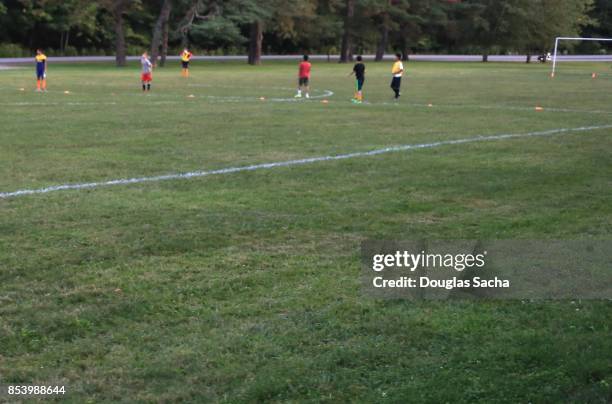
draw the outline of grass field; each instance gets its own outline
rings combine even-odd
[[[359,243],[366,238],[491,239],[609,238],[612,233],[612,128],[586,131],[453,145],[349,159],[205,177],[0,198],[0,383],[57,383],[66,385],[70,402],[418,402],[612,402],[612,301],[407,302],[373,300],[360,292]],[[195,63],[189,80],[181,78],[177,64],[156,71],[150,97],[140,93],[138,66],[119,70],[109,65],[49,65],[49,93],[34,93],[33,67],[0,71],[0,193],[77,183],[215,169],[372,150],[391,146],[493,135],[612,125],[612,70],[604,64],[563,64],[556,79],[547,78],[548,65],[408,63],[400,102],[392,102],[388,64],[368,63],[364,105],[353,105],[349,65],[314,63],[312,86],[316,100],[292,102],[296,65],[281,62],[255,67],[232,63]]]

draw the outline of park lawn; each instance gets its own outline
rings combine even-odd
[[[609,402],[612,398],[612,303],[608,301],[480,301],[418,302],[373,300],[360,290],[360,243],[366,239],[502,239],[609,238],[612,232],[612,128],[561,134],[452,145],[366,157],[190,179],[57,192],[0,199],[0,383],[65,383],[71,402],[263,401],[360,402]],[[32,67],[0,71],[0,193],[57,185],[217,169],[488,135],[519,134],[558,129],[612,125],[612,71],[604,64],[563,64],[556,79],[548,78],[548,66],[532,64],[407,63],[401,100],[395,103],[388,87],[390,64],[367,63],[365,105],[350,104],[353,88],[349,65],[313,62],[313,100],[293,102],[296,64],[278,61],[254,67],[236,63],[195,63],[189,79],[182,79],[176,63],[155,71],[151,95],[141,94],[137,64],[121,70],[105,64],[49,65],[49,92],[35,93]]]

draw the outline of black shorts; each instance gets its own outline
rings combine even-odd
[[[183,69],[187,69],[189,66],[189,62],[187,61],[182,61],[182,67]]]
[[[390,87],[393,89],[400,89],[401,83],[401,77],[393,77]]]
[[[309,78],[307,77],[300,77],[299,80],[299,86],[308,86],[309,84]]]
[[[361,91],[362,90],[365,79],[366,78],[358,78],[356,79],[357,83],[357,91]]]

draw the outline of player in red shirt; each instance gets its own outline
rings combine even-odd
[[[299,76],[297,93],[294,98],[302,98],[302,89],[305,93],[305,98],[310,98],[309,93],[309,84],[311,69],[311,64],[309,61],[309,56],[304,54],[303,60],[299,65],[299,72],[298,76]]]

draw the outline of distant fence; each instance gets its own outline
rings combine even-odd
[[[462,62],[482,62],[482,55],[424,55],[409,55],[410,60],[417,61]],[[80,56],[60,57],[48,57],[50,62],[115,62],[115,56]],[[612,62],[612,55],[559,55],[557,61],[566,62]],[[247,61],[247,55],[238,55],[234,56],[194,56],[192,60],[207,61]],[[527,55],[488,55],[488,62],[525,62]],[[0,64],[19,64],[32,63],[33,57],[27,58],[0,58]],[[264,55],[261,60],[299,60],[302,55]],[[324,55],[310,55],[310,59],[337,62],[340,55]],[[166,60],[173,61],[180,60],[180,56],[168,56]],[[128,56],[127,61],[138,61],[140,56]],[[373,60],[375,55],[363,55],[365,60]],[[384,60],[392,60],[394,55],[385,55]],[[537,62],[536,55],[533,55],[532,62]]]

